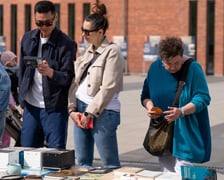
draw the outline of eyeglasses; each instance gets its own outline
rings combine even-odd
[[[82,26],[81,28],[83,34],[84,32],[84,34],[89,36],[91,32],[94,32],[100,30],[98,29],[88,30],[83,28]]]
[[[183,60],[181,56],[179,55],[178,55],[174,57],[171,57],[167,60],[162,60],[162,63],[165,69],[171,73],[175,73],[181,69],[183,62]]]
[[[35,23],[38,27],[43,27],[44,26],[48,27],[53,25],[53,22],[55,17],[53,17],[52,20],[48,20],[44,21],[36,20]]]

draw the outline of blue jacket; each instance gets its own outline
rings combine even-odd
[[[10,94],[11,82],[10,78],[3,65],[0,62],[0,111],[6,111],[8,107]],[[0,120],[3,120],[1,117]]]
[[[190,115],[185,116],[176,120],[174,126],[173,149],[173,156],[185,160],[195,163],[200,163],[205,162],[210,160],[211,150],[211,137],[209,119],[207,107],[210,103],[210,97],[208,88],[206,80],[203,71],[198,63],[195,61],[190,65],[186,80],[186,83],[182,92],[179,99],[179,107],[183,106],[190,102],[194,104],[196,108],[196,112]],[[149,70],[143,86],[141,97],[141,101],[143,104],[144,99],[150,99],[154,102],[154,106],[161,107],[164,111],[168,110],[167,107],[172,105],[176,93],[177,83],[177,78],[171,74],[163,67],[161,59],[159,59],[152,63]]]
[[[42,59],[46,59],[50,67],[54,69],[53,78],[51,79],[46,76],[42,77],[43,92],[45,105],[47,112],[58,110],[67,107],[68,103],[68,91],[71,83],[74,76],[74,64],[75,56],[77,49],[76,43],[61,31],[57,28],[55,28],[52,33],[47,43],[43,45],[42,54]],[[33,76],[34,78],[35,68],[27,67],[24,63],[23,56],[37,56],[40,38],[40,32],[37,28],[24,34],[21,43],[20,61],[19,78],[19,99],[21,107],[24,107],[25,99],[26,96],[33,83]]]

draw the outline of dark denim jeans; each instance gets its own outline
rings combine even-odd
[[[74,124],[74,132],[75,156],[77,160],[78,165],[83,166],[92,166],[94,153],[94,143],[95,143],[101,159],[102,164],[104,168],[119,168],[120,166],[119,156],[118,151],[117,136],[116,132],[117,128],[120,123],[120,112],[117,112],[109,110],[104,110],[98,118],[94,118],[93,123],[93,129],[83,129],[78,127]],[[78,100],[77,105],[79,112],[84,112],[87,105],[81,101]]]
[[[65,149],[66,147],[67,136],[68,122],[68,115],[67,108],[62,109],[61,111],[57,111],[51,112],[50,113],[46,112],[44,108],[38,108],[33,106],[26,103],[24,110],[23,117],[23,121],[21,135],[21,145],[24,147],[43,147],[44,143],[45,140],[46,142],[48,147],[51,148]]]

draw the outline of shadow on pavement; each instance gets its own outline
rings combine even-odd
[[[200,166],[207,166],[215,169],[220,173],[224,174],[224,158],[223,153],[224,147],[223,149],[224,139],[224,123],[218,125],[211,128],[212,136],[212,152],[211,159],[209,162],[202,164],[197,164]],[[144,167],[143,168],[155,171],[159,171],[160,170],[158,162],[157,157],[151,155],[147,153],[144,149],[145,148],[141,148],[126,153],[120,154],[120,157],[121,165],[124,166]],[[99,159],[95,159],[95,164],[98,164],[100,167],[100,161]]]

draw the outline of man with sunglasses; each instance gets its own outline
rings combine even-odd
[[[40,1],[35,4],[34,13],[35,23],[38,28],[25,33],[21,42],[20,62],[19,85],[19,96],[20,104],[23,109],[23,123],[21,133],[21,145],[24,147],[42,147],[45,145],[50,148],[66,149],[66,145],[68,121],[68,114],[67,110],[68,102],[68,91],[74,75],[74,63],[77,47],[76,42],[71,39],[55,26],[58,16],[53,3],[49,1]]]

